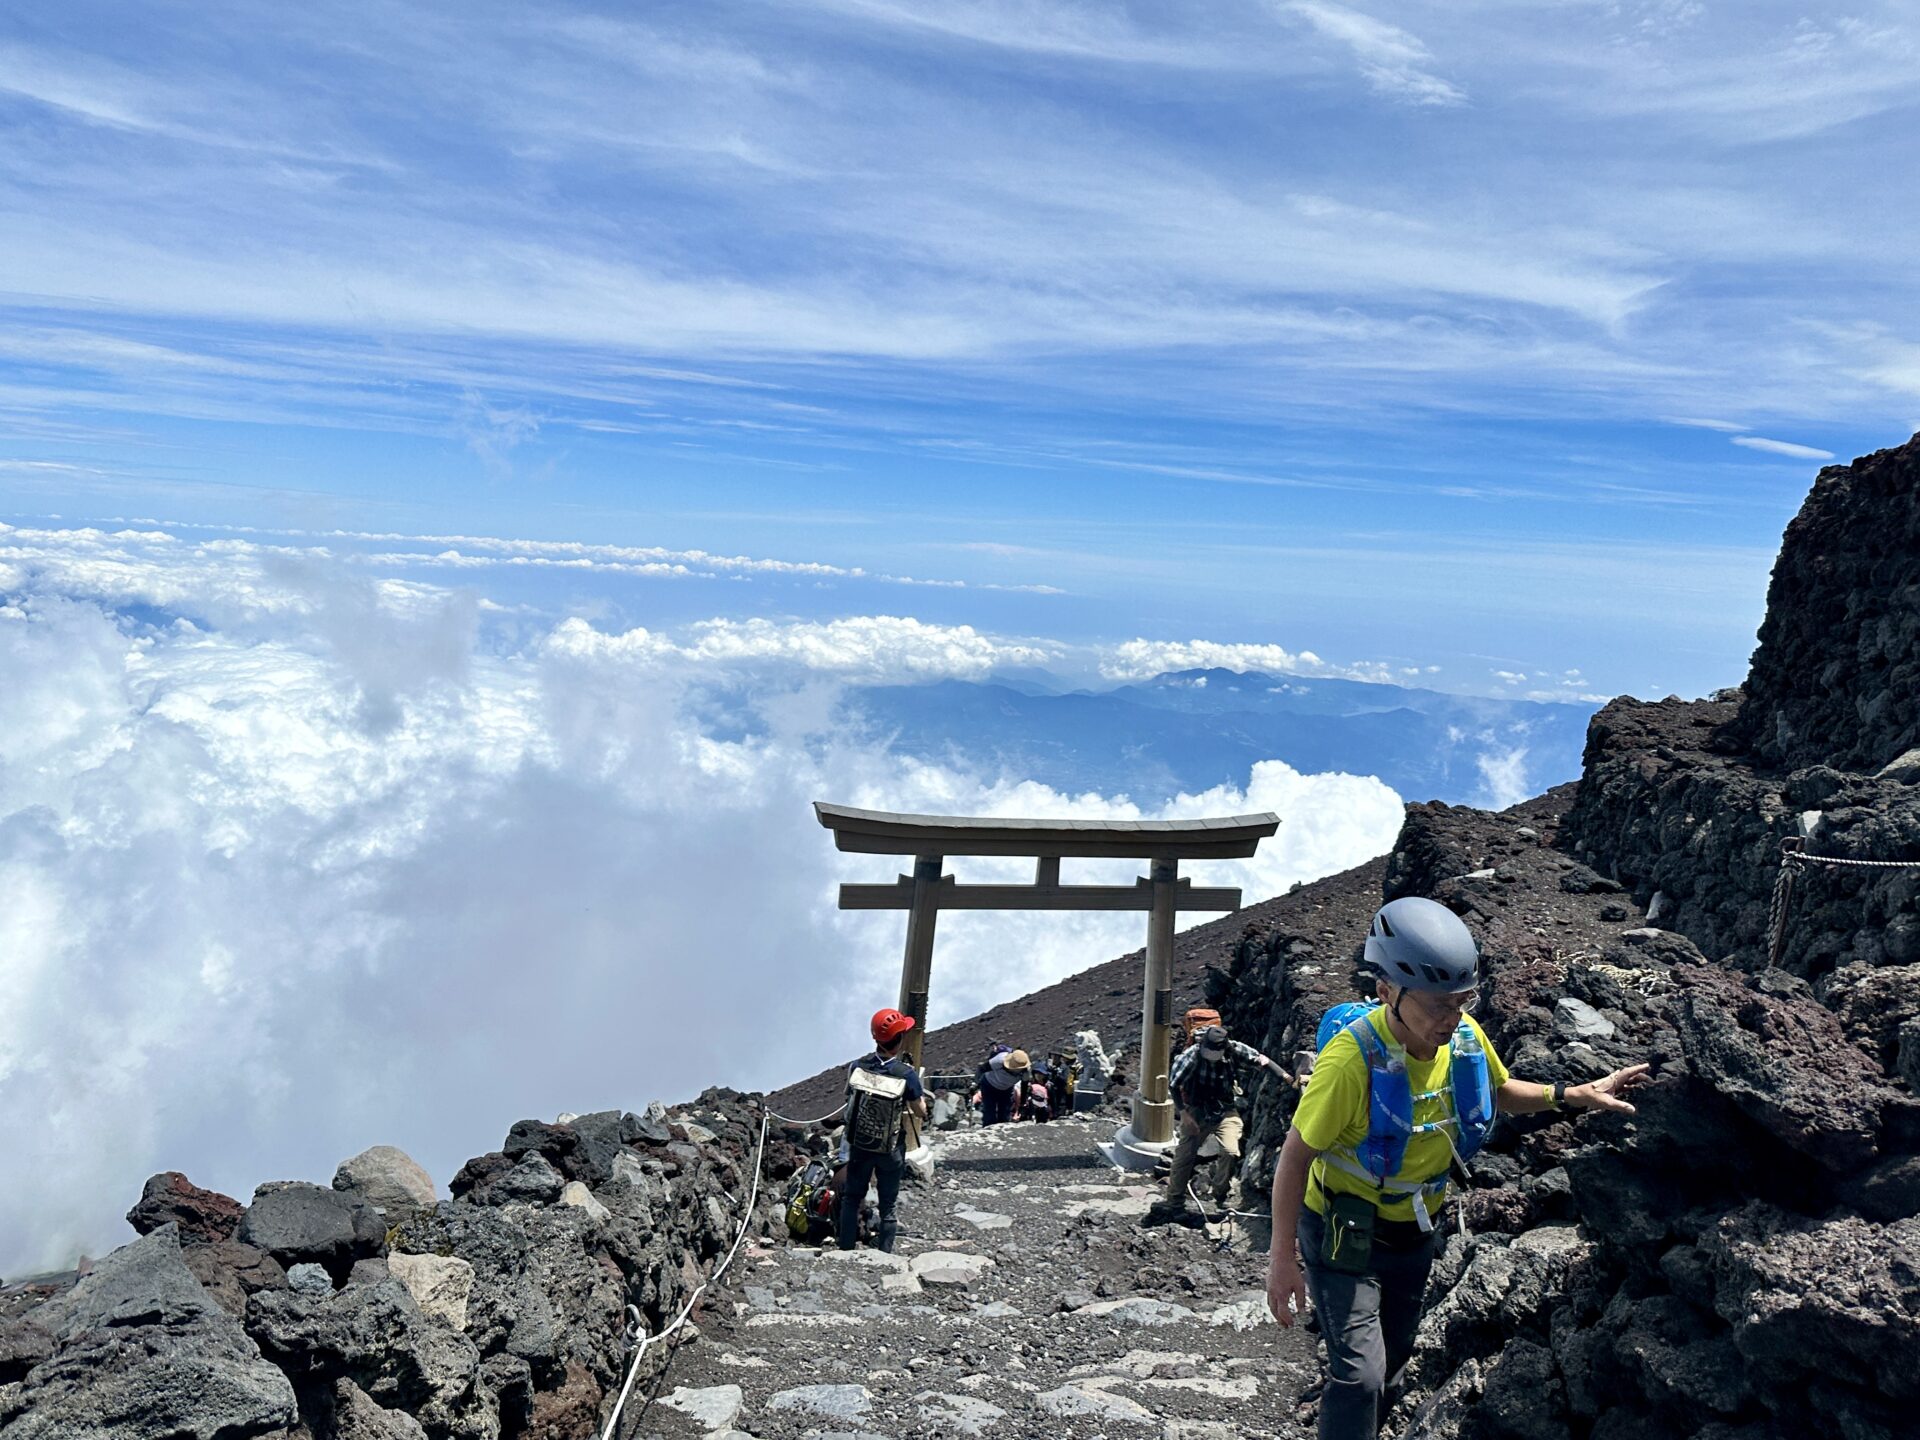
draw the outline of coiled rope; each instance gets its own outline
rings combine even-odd
[[[1783,953],[1787,932],[1787,923],[1795,881],[1800,872],[1810,865],[1875,870],[1897,870],[1920,869],[1920,861],[1897,861],[1858,859],[1849,857],[1811,855],[1804,851],[1804,839],[1789,836],[1781,842],[1781,862],[1776,875],[1769,911],[1769,964],[1777,966]]]
[[[638,1376],[641,1362],[648,1348],[675,1333],[686,1323],[701,1295],[722,1276],[730,1265],[753,1222],[766,1139],[771,1121],[777,1120],[784,1124],[805,1127],[822,1123],[839,1115],[839,1108],[818,1120],[802,1121],[779,1115],[762,1103],[763,1114],[752,1170],[752,1178],[739,1229],[723,1260],[694,1290],[679,1314],[656,1334],[646,1334],[644,1317],[636,1306],[629,1305],[629,1338],[634,1347],[626,1380],[614,1407],[601,1433],[601,1440],[612,1440],[622,1412]]]

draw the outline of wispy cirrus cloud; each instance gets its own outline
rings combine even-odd
[[[1835,458],[1834,452],[1793,442],[1748,435],[1736,435],[1731,437],[1731,444],[1758,451],[1797,459],[1820,460],[1831,460]]]
[[[1372,88],[1390,98],[1421,106],[1449,106],[1465,103],[1467,96],[1459,86],[1430,72],[1432,56],[1424,42],[1407,30],[1350,7],[1319,0],[1298,0],[1285,8],[1307,21],[1318,33],[1349,48]]]

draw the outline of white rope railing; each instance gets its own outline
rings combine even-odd
[[[816,1120],[802,1121],[779,1115],[763,1104],[763,1115],[752,1170],[752,1178],[740,1226],[723,1260],[694,1290],[677,1316],[656,1334],[646,1335],[644,1317],[636,1306],[629,1305],[630,1333],[635,1346],[625,1383],[601,1433],[601,1440],[611,1440],[639,1373],[641,1362],[648,1349],[678,1331],[687,1321],[702,1294],[726,1272],[753,1222],[768,1129],[772,1121],[805,1127],[822,1123],[839,1115],[840,1107]]]

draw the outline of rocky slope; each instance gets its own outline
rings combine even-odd
[[[761,1121],[758,1108],[732,1092],[711,1091],[683,1111],[588,1115],[557,1124],[517,1123],[500,1151],[471,1160],[451,1181],[452,1201],[437,1201],[433,1183],[399,1152],[381,1148],[346,1163],[331,1188],[299,1183],[264,1184],[245,1207],[172,1174],[156,1176],[127,1218],[142,1236],[74,1279],[0,1290],[0,1432],[7,1440],[333,1438],[340,1440],[568,1440],[597,1433],[626,1363],[629,1305],[657,1332],[735,1237]],[[765,1155],[769,1174],[791,1173],[799,1152],[776,1138]]]
[[[1461,912],[1483,942],[1485,1026],[1516,1074],[1576,1082],[1643,1058],[1657,1069],[1634,1117],[1543,1115],[1502,1122],[1460,1206],[1471,1229],[1446,1241],[1409,1384],[1389,1425],[1394,1435],[1584,1440],[1911,1435],[1920,1380],[1920,871],[1807,868],[1794,891],[1777,965],[1766,939],[1783,838],[1824,857],[1920,860],[1920,696],[1920,444],[1825,471],[1787,537],[1748,685],[1706,701],[1610,704],[1590,729],[1584,780],[1502,813],[1415,804],[1391,855],[1177,937],[1175,1003],[1216,1002],[1237,1033],[1279,1058],[1305,1047],[1324,1007],[1352,995],[1366,918],[1384,897],[1429,894]],[[128,1217],[142,1237],[84,1275],[0,1291],[0,1436],[320,1440],[596,1436],[624,1377],[630,1304],[651,1333],[680,1310],[745,1225],[748,1247],[677,1339],[647,1351],[620,1434],[1196,1436],[1303,1433],[1311,1418],[1311,1341],[1259,1322],[1260,1226],[1219,1233],[1132,1228],[1146,1190],[1088,1162],[1112,1119],[941,1137],[947,1163],[931,1188],[908,1190],[900,1257],[829,1258],[789,1246],[770,1196],[744,1214],[761,1113],[753,1098],[713,1090],[685,1109],[524,1123],[453,1178],[449,1202],[393,1154],[355,1157],[330,1188],[264,1185],[247,1206],[159,1175]],[[1094,1027],[1126,1064],[1138,1030],[1138,952],[927,1038],[934,1067],[967,1070],[991,1037],[1045,1052]],[[1243,1188],[1259,1204],[1297,1097],[1275,1081],[1252,1094]],[[775,1126],[762,1175],[775,1188],[824,1137]],[[839,1099],[837,1069],[773,1097],[784,1114],[815,1115]]]

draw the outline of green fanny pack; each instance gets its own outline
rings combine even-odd
[[[1367,1198],[1347,1193],[1328,1193],[1323,1238],[1319,1260],[1329,1269],[1340,1273],[1356,1275],[1366,1273],[1372,1258],[1375,1227],[1378,1217],[1375,1205]]]

